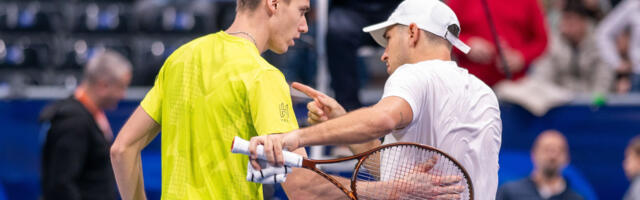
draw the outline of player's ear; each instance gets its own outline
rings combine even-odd
[[[411,23],[408,28],[407,30],[409,34],[409,43],[410,47],[416,47],[421,36],[420,33],[421,32],[420,30],[415,23]]]
[[[268,10],[268,13],[270,16],[275,14],[278,8],[280,1],[278,0],[265,0],[266,5]]]

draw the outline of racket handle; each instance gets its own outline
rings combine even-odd
[[[250,155],[249,148],[250,143],[248,141],[236,136],[232,143],[231,152],[236,153],[243,154],[248,156]],[[303,157],[295,153],[283,150],[284,164],[291,167],[302,167]],[[264,154],[264,149],[263,145],[257,145],[257,153],[258,159],[267,160]]]

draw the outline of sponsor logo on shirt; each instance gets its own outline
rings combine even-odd
[[[288,104],[284,103],[282,103],[279,105],[280,113],[280,117],[282,122],[288,122],[289,117],[289,113]]]

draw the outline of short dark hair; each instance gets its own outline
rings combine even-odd
[[[246,10],[250,11],[254,11],[259,5],[263,0],[237,0],[237,11],[242,11]],[[283,2],[288,3],[286,4],[290,3],[291,0],[283,0]]]
[[[442,37],[432,33],[428,31],[422,31],[425,33],[427,40],[431,43],[435,44],[439,44],[447,46],[449,50],[452,50],[452,45],[449,41]]]
[[[427,41],[433,44],[438,44],[445,45],[451,52],[452,48],[452,45],[448,40],[443,37],[430,32],[419,28],[421,32],[425,33]],[[453,24],[449,26],[448,27],[448,31],[455,35],[457,37],[458,37],[460,30],[458,26],[454,24]],[[404,29],[408,29],[410,27],[409,26],[401,24],[397,25],[401,27]]]
[[[566,0],[564,5],[562,9],[563,12],[568,13],[573,13],[586,18],[592,17],[596,15],[593,11],[587,8],[583,1],[584,0]]]
[[[429,41],[437,44],[441,44],[447,46],[449,50],[452,50],[452,44],[445,38],[434,34],[428,31],[422,31],[425,32]],[[452,24],[447,27],[448,33],[445,34],[447,34],[451,33],[452,34],[456,37],[459,37],[460,29],[458,25]]]

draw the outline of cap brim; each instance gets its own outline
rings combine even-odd
[[[392,25],[396,24],[396,22],[386,21],[380,23],[368,26],[363,28],[363,32],[367,32],[371,34],[371,35],[378,44],[383,47],[386,47],[388,41],[384,38],[384,34],[386,30],[386,28]]]
[[[449,32],[446,36],[445,34],[445,39],[446,39],[455,47],[465,54],[468,54],[469,50],[470,52],[470,47],[463,42],[457,37],[456,37],[451,33]]]

